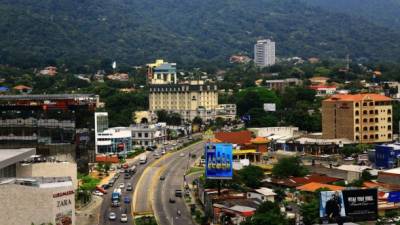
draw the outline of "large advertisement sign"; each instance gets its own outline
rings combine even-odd
[[[271,111],[275,112],[276,110],[276,104],[274,103],[264,103],[263,107],[265,112]]]
[[[400,202],[400,191],[391,191],[393,192],[389,192],[388,200],[386,201],[391,202],[397,203]]]
[[[232,179],[233,172],[232,167],[232,144],[222,143],[207,143],[205,146],[205,155],[206,163],[205,161],[206,171],[206,179]]]
[[[341,221],[341,222],[350,221],[372,221],[377,219],[377,189],[358,189],[354,190],[332,191],[322,191],[320,195],[320,216],[323,222],[328,222],[333,223]]]

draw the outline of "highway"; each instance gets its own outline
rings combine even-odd
[[[152,185],[152,203],[157,222],[161,225],[189,225],[193,224],[190,212],[185,205],[184,198],[182,197],[175,197],[175,190],[179,189],[184,190],[183,186],[184,180],[184,175],[189,165],[194,163],[195,159],[189,158],[189,152],[196,155],[196,158],[200,158],[203,153],[204,142],[202,141],[191,146],[181,151],[169,155],[169,157],[162,158],[157,164],[158,173],[153,171],[158,177]],[[169,203],[169,198],[175,199],[176,203]],[[165,177],[165,180],[160,180],[159,178],[161,175]],[[176,212],[180,209],[181,215]]]
[[[126,191],[126,185],[131,182],[133,190],[135,189],[138,181],[141,175],[145,169],[147,164],[150,163],[155,160],[151,152],[145,152],[148,159],[148,163],[143,165],[139,164],[139,158],[129,164],[132,165],[137,164],[137,170],[135,174],[129,179],[124,179],[124,174],[121,172],[120,176],[114,184],[114,185],[107,190],[107,194],[103,196],[103,202],[101,207],[99,225],[103,225],[126,224],[120,222],[120,217],[122,213],[126,213],[128,216],[128,224],[132,224],[131,209],[131,203],[125,204],[123,200],[126,196],[132,200],[132,195],[133,191]],[[117,188],[120,183],[124,183],[125,187],[122,191],[122,195],[120,203],[120,207],[111,207],[111,194],[114,189]],[[108,216],[110,212],[115,212],[118,218],[114,221],[109,220]]]

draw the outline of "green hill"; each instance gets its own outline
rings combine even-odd
[[[0,5],[0,62],[26,66],[36,66],[56,60],[60,63],[75,64],[85,63],[99,65],[101,59],[112,59],[132,65],[143,64],[159,57],[187,65],[212,61],[225,62],[232,53],[243,52],[251,56],[254,42],[259,38],[273,38],[277,43],[277,56],[312,56],[344,58],[348,52],[353,58],[365,58],[373,60],[397,60],[400,55],[400,34],[395,31],[376,25],[366,20],[332,12],[305,4],[300,0],[41,0],[37,1],[15,0],[1,0]]]

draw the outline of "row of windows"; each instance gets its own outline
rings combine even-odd
[[[361,105],[366,106],[372,106],[376,105],[374,106],[390,105],[390,102],[368,102],[370,103],[366,102],[362,102],[364,103]],[[355,104],[355,107],[359,107],[360,105],[357,101]]]
[[[379,113],[380,115],[379,110],[369,110],[369,114],[373,115],[376,114],[378,115]],[[355,110],[355,114],[356,116],[360,115],[360,114],[359,110]],[[363,110],[363,115],[367,115],[368,114],[368,110]],[[390,115],[391,115],[391,110],[389,110],[391,109],[387,110],[387,114]],[[383,112],[386,110],[381,110],[381,112]]]
[[[364,135],[362,136],[364,140],[368,140],[379,139],[379,135],[377,134],[373,135],[375,134],[370,134],[372,135],[367,136],[369,135]],[[387,133],[387,138],[390,139],[392,138],[392,134],[389,133],[388,135]],[[355,136],[356,140],[360,140],[360,136],[357,135]],[[385,137],[386,135],[382,134],[381,133],[381,137]]]
[[[373,127],[375,126],[370,126],[369,129],[371,131],[379,131],[379,127],[377,126]],[[388,131],[391,131],[392,130],[392,126],[389,125],[387,128]],[[361,128],[357,127],[355,128],[356,132],[358,132],[361,130],[359,129]],[[368,127],[363,127],[363,131],[368,131]],[[383,127],[381,126],[381,128],[385,128]]]
[[[376,123],[380,122],[379,121],[379,119],[377,118],[369,118],[369,120],[366,118],[364,118],[363,121],[363,123],[368,123],[368,121],[371,123],[375,122]],[[358,124],[360,123],[360,121],[357,117],[357,119],[355,119],[355,123]],[[388,122],[392,122],[391,117],[388,117],[387,120]],[[385,118],[381,118],[381,120],[385,120]]]

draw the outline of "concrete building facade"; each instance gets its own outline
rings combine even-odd
[[[154,84],[166,84],[164,83],[176,84],[177,82],[177,78],[176,63],[168,63],[161,59],[157,59],[155,63],[147,64],[148,70],[148,79],[149,83]]]
[[[393,140],[392,115],[392,99],[378,94],[357,94],[353,95],[337,94],[339,95],[334,95],[322,102],[322,122],[323,138],[346,138],[358,143],[378,143],[389,142]]]
[[[53,177],[49,178],[18,178],[0,179],[0,197],[1,201],[0,208],[0,212],[1,224],[14,225],[25,225],[49,223],[53,224],[74,225],[76,224],[75,217],[75,198],[73,185],[71,179],[68,177]]]
[[[163,144],[167,139],[167,127],[166,123],[158,123],[156,124],[139,124],[131,126],[129,128],[131,132],[133,145],[137,145],[145,147],[154,146],[158,145],[159,144]]]
[[[275,53],[275,42],[272,41],[268,39],[263,39],[265,40],[258,40],[256,44],[254,46],[254,61],[257,66],[261,67],[265,67],[274,65],[276,60]]]

